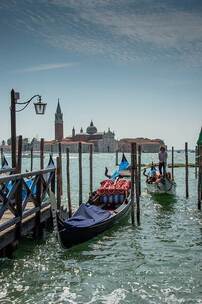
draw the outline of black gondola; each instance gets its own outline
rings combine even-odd
[[[80,206],[70,219],[63,214],[63,216],[59,215],[57,216],[58,232],[60,240],[61,245],[65,248],[69,248],[73,246],[84,242],[89,240],[108,229],[112,227],[114,224],[119,222],[129,214],[131,204],[130,197],[130,189],[121,194],[119,193],[114,193],[110,195],[101,195],[96,192],[90,197],[88,202]],[[128,181],[125,182],[129,183]]]

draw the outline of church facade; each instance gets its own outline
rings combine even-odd
[[[86,128],[86,132],[83,131],[83,128],[81,128],[80,132],[76,134],[75,129],[73,126],[71,140],[74,141],[79,141],[88,143],[94,145],[94,152],[99,152],[106,153],[115,152],[118,146],[118,144],[115,138],[115,133],[110,130],[110,128],[108,128],[107,132],[98,132],[98,131],[92,120],[91,119],[90,125]]]
[[[118,147],[118,143],[115,137],[115,133],[110,130],[110,128],[105,132],[98,132],[98,130],[91,119],[90,125],[86,129],[84,133],[83,128],[79,129],[81,130],[77,134],[75,128],[73,127],[71,136],[65,137],[64,136],[63,114],[61,110],[59,99],[58,101],[57,107],[55,115],[55,139],[51,141],[46,141],[45,146],[46,151],[51,151],[56,152],[58,149],[58,143],[61,143],[62,152],[65,152],[66,148],[69,148],[70,152],[78,152],[78,143],[81,142],[83,143],[83,152],[89,152],[89,145],[93,143],[94,152],[111,153],[116,151]]]

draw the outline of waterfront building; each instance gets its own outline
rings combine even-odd
[[[139,137],[141,138],[124,138],[119,141],[119,146],[118,148],[120,152],[130,152],[131,150],[131,142],[135,142],[138,144],[136,145],[141,145],[142,152],[147,153],[158,153],[160,148],[160,146],[165,146],[165,144],[163,140],[159,139],[153,139],[145,138]]]
[[[61,110],[59,99],[58,102],[57,107],[55,115],[55,140],[45,141],[45,151],[49,151],[58,152],[58,143],[61,143],[62,152],[65,152],[66,148],[69,148],[70,152],[78,152],[78,143],[81,142],[83,143],[83,152],[89,152],[89,144],[93,144],[94,148],[94,152],[115,152],[118,147],[118,143],[115,138],[115,133],[108,128],[108,132],[98,132],[97,128],[91,119],[90,125],[86,129],[86,131],[81,127],[79,132],[77,134],[74,126],[72,129],[71,136],[64,137],[63,125],[63,114]]]

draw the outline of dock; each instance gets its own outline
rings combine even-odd
[[[32,234],[34,238],[40,238],[43,234],[43,228],[52,226],[52,221],[51,208],[49,196],[49,189],[55,194],[55,167],[45,169],[23,173],[8,175],[9,171],[13,171],[14,169],[0,170],[0,256],[11,256],[13,251],[16,247],[22,237]]]

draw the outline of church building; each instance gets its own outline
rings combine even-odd
[[[118,142],[115,138],[115,133],[110,130],[110,128],[105,132],[99,132],[91,119],[90,125],[86,128],[86,132],[83,131],[83,128],[80,129],[80,132],[76,133],[75,127],[72,128],[72,132],[71,136],[64,137],[63,122],[63,115],[60,104],[59,98],[55,115],[55,139],[50,141],[46,141],[46,148],[45,146],[46,151],[50,150],[57,151],[59,141],[61,144],[62,152],[66,152],[65,151],[68,146],[70,152],[78,152],[78,142],[82,142],[86,144],[93,144],[94,148],[94,152],[100,152],[104,153],[115,152],[118,146]],[[83,152],[88,152],[89,150],[88,145],[83,145]]]
[[[86,128],[86,132],[83,132],[83,128],[81,128],[79,133],[76,134],[75,129],[73,126],[71,140],[74,141],[81,141],[94,144],[94,151],[97,152],[107,153],[110,152],[115,152],[117,148],[118,143],[115,139],[115,133],[110,130],[110,128],[109,127],[107,132],[98,132],[98,131],[92,120],[91,119],[90,125]]]

